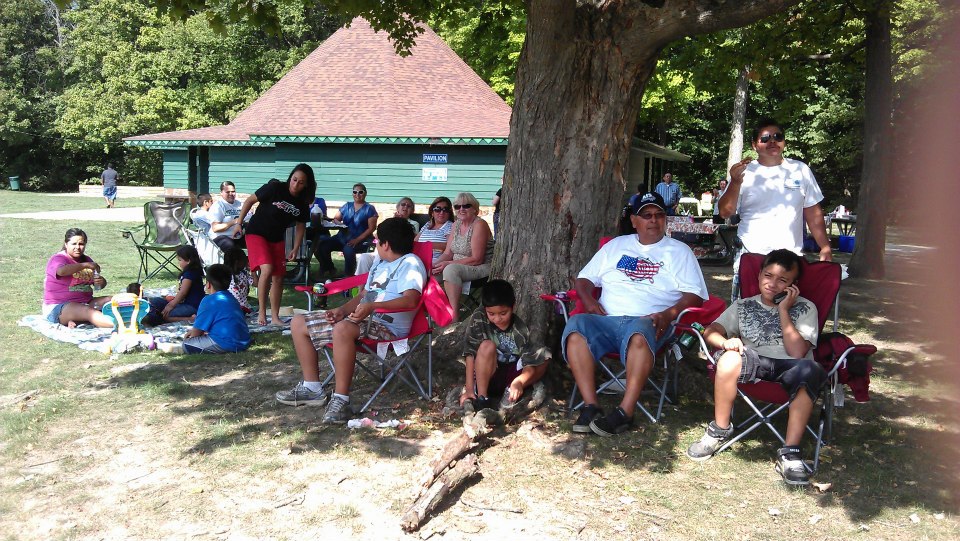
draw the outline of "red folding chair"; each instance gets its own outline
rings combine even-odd
[[[672,378],[675,386],[680,361],[683,356],[678,341],[683,332],[692,330],[692,326],[695,322],[705,326],[713,322],[723,311],[726,305],[723,299],[710,295],[708,300],[700,307],[684,309],[673,322],[672,334],[656,355],[662,363],[663,376],[661,380],[655,380],[652,373],[647,382],[653,389],[658,401],[655,415],[638,401],[636,406],[653,423],[659,422],[664,404],[668,402],[673,403],[667,392]],[[620,359],[619,352],[609,352],[604,357],[616,361],[614,369],[598,358],[596,363],[603,373],[605,378],[597,388],[597,393],[612,392],[625,393],[624,379],[626,371],[625,363]],[[569,290],[560,294],[541,294],[541,299],[554,303],[559,314],[563,316],[565,323],[571,316],[584,312],[576,290]],[[577,402],[578,387],[574,384],[568,406],[571,411],[582,406],[582,401]],[[600,242],[600,248],[612,238],[604,236]],[[599,296],[600,287],[593,291]],[[568,310],[568,302],[573,307]]]
[[[373,359],[368,363],[358,358],[356,362],[358,368],[381,383],[359,411],[365,411],[395,377],[405,383],[421,397],[430,400],[432,393],[432,334],[435,329],[449,324],[453,319],[452,308],[440,284],[431,276],[427,280],[418,305],[413,309],[415,315],[408,335],[386,343],[366,338],[357,341],[358,353],[368,353]],[[364,287],[368,274],[349,277],[326,284],[324,293],[315,293],[312,287],[300,286],[294,288],[313,297],[324,297],[345,292],[358,287]],[[413,253],[419,257],[427,270],[432,260],[432,244],[428,242],[415,242]],[[427,351],[427,361],[424,376],[419,376],[412,364],[413,356],[424,346]],[[325,387],[332,380],[335,370],[332,355],[332,344],[328,344],[321,350],[331,370],[322,383]],[[380,344],[387,344],[385,355],[378,352]],[[389,352],[392,348],[394,353],[392,359]],[[382,313],[389,311],[377,310]]]
[[[785,444],[784,437],[773,423],[776,417],[789,408],[792,399],[779,383],[762,381],[757,383],[738,384],[737,394],[752,412],[748,418],[736,424],[736,436],[725,442],[716,452],[721,452],[759,427],[766,426],[781,443]],[[811,474],[816,472],[822,447],[827,444],[832,430],[834,407],[843,405],[844,392],[839,375],[852,355],[869,356],[877,351],[875,346],[862,344],[848,348],[830,365],[823,365],[828,374],[819,396],[813,399],[822,398],[820,412],[815,426],[807,425],[807,431],[815,440],[814,460],[812,465],[805,463],[805,467]],[[798,283],[800,295],[813,303],[818,310],[818,327],[821,333],[833,306],[833,330],[837,330],[839,309],[839,293],[842,270],[840,264],[829,262],[807,263],[804,259],[802,275]],[[759,294],[759,276],[765,255],[749,253],[741,256],[739,271],[741,298],[748,298]],[[710,361],[708,365],[711,379],[715,377],[716,364],[701,334],[697,332],[701,349]]]

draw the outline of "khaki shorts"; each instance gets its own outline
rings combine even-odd
[[[324,310],[307,312],[304,316],[310,338],[315,349],[319,350],[332,342],[335,324],[331,324],[327,321]],[[359,323],[361,331],[360,338],[365,338],[377,341],[392,341],[396,338],[385,325],[374,319],[369,317]],[[349,324],[356,324],[352,320],[345,319],[340,323]]]

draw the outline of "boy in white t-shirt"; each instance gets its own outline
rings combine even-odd
[[[370,271],[365,285],[355,297],[340,307],[324,311],[315,311],[295,316],[291,323],[291,334],[304,379],[291,390],[275,393],[279,402],[290,405],[323,405],[329,402],[321,422],[325,424],[344,424],[351,416],[349,394],[356,361],[356,340],[362,337],[388,341],[404,336],[409,331],[427,279],[426,269],[418,257],[412,253],[414,242],[414,231],[404,218],[389,218],[377,226],[377,253],[380,260]],[[325,392],[320,382],[318,349],[332,343],[335,369],[335,389],[332,396]],[[391,313],[375,313],[374,310],[389,310]]]
[[[812,410],[813,403],[826,377],[826,372],[812,357],[812,349],[816,344],[819,330],[817,309],[813,303],[800,296],[796,283],[802,271],[800,256],[787,249],[770,251],[763,262],[759,278],[760,294],[734,303],[703,333],[708,346],[717,349],[717,371],[715,381],[715,420],[710,422],[702,439],[689,447],[686,455],[696,461],[708,460],[734,432],[731,415],[738,383],[750,383],[762,380],[779,382],[793,399],[789,409],[785,445],[778,450],[776,468],[786,483],[793,485],[809,484],[809,476],[800,455],[799,445]],[[778,301],[777,295],[786,294]]]

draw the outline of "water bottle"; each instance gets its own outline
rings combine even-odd
[[[99,271],[95,270],[93,272],[93,291],[96,292],[100,291],[100,287],[98,281],[100,277]]]
[[[688,331],[681,337],[679,341],[682,346],[686,348],[690,348],[697,340],[697,337],[692,332]],[[702,334],[706,330],[699,322],[695,322],[691,324],[692,328]]]

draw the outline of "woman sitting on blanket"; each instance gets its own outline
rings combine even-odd
[[[111,301],[111,296],[94,297],[93,292],[104,288],[107,282],[100,274],[100,266],[84,253],[88,239],[86,233],[77,227],[66,230],[63,249],[50,258],[46,267],[42,313],[49,321],[73,328],[79,323],[92,323],[98,327],[113,328],[115,322],[100,311],[103,305]]]

